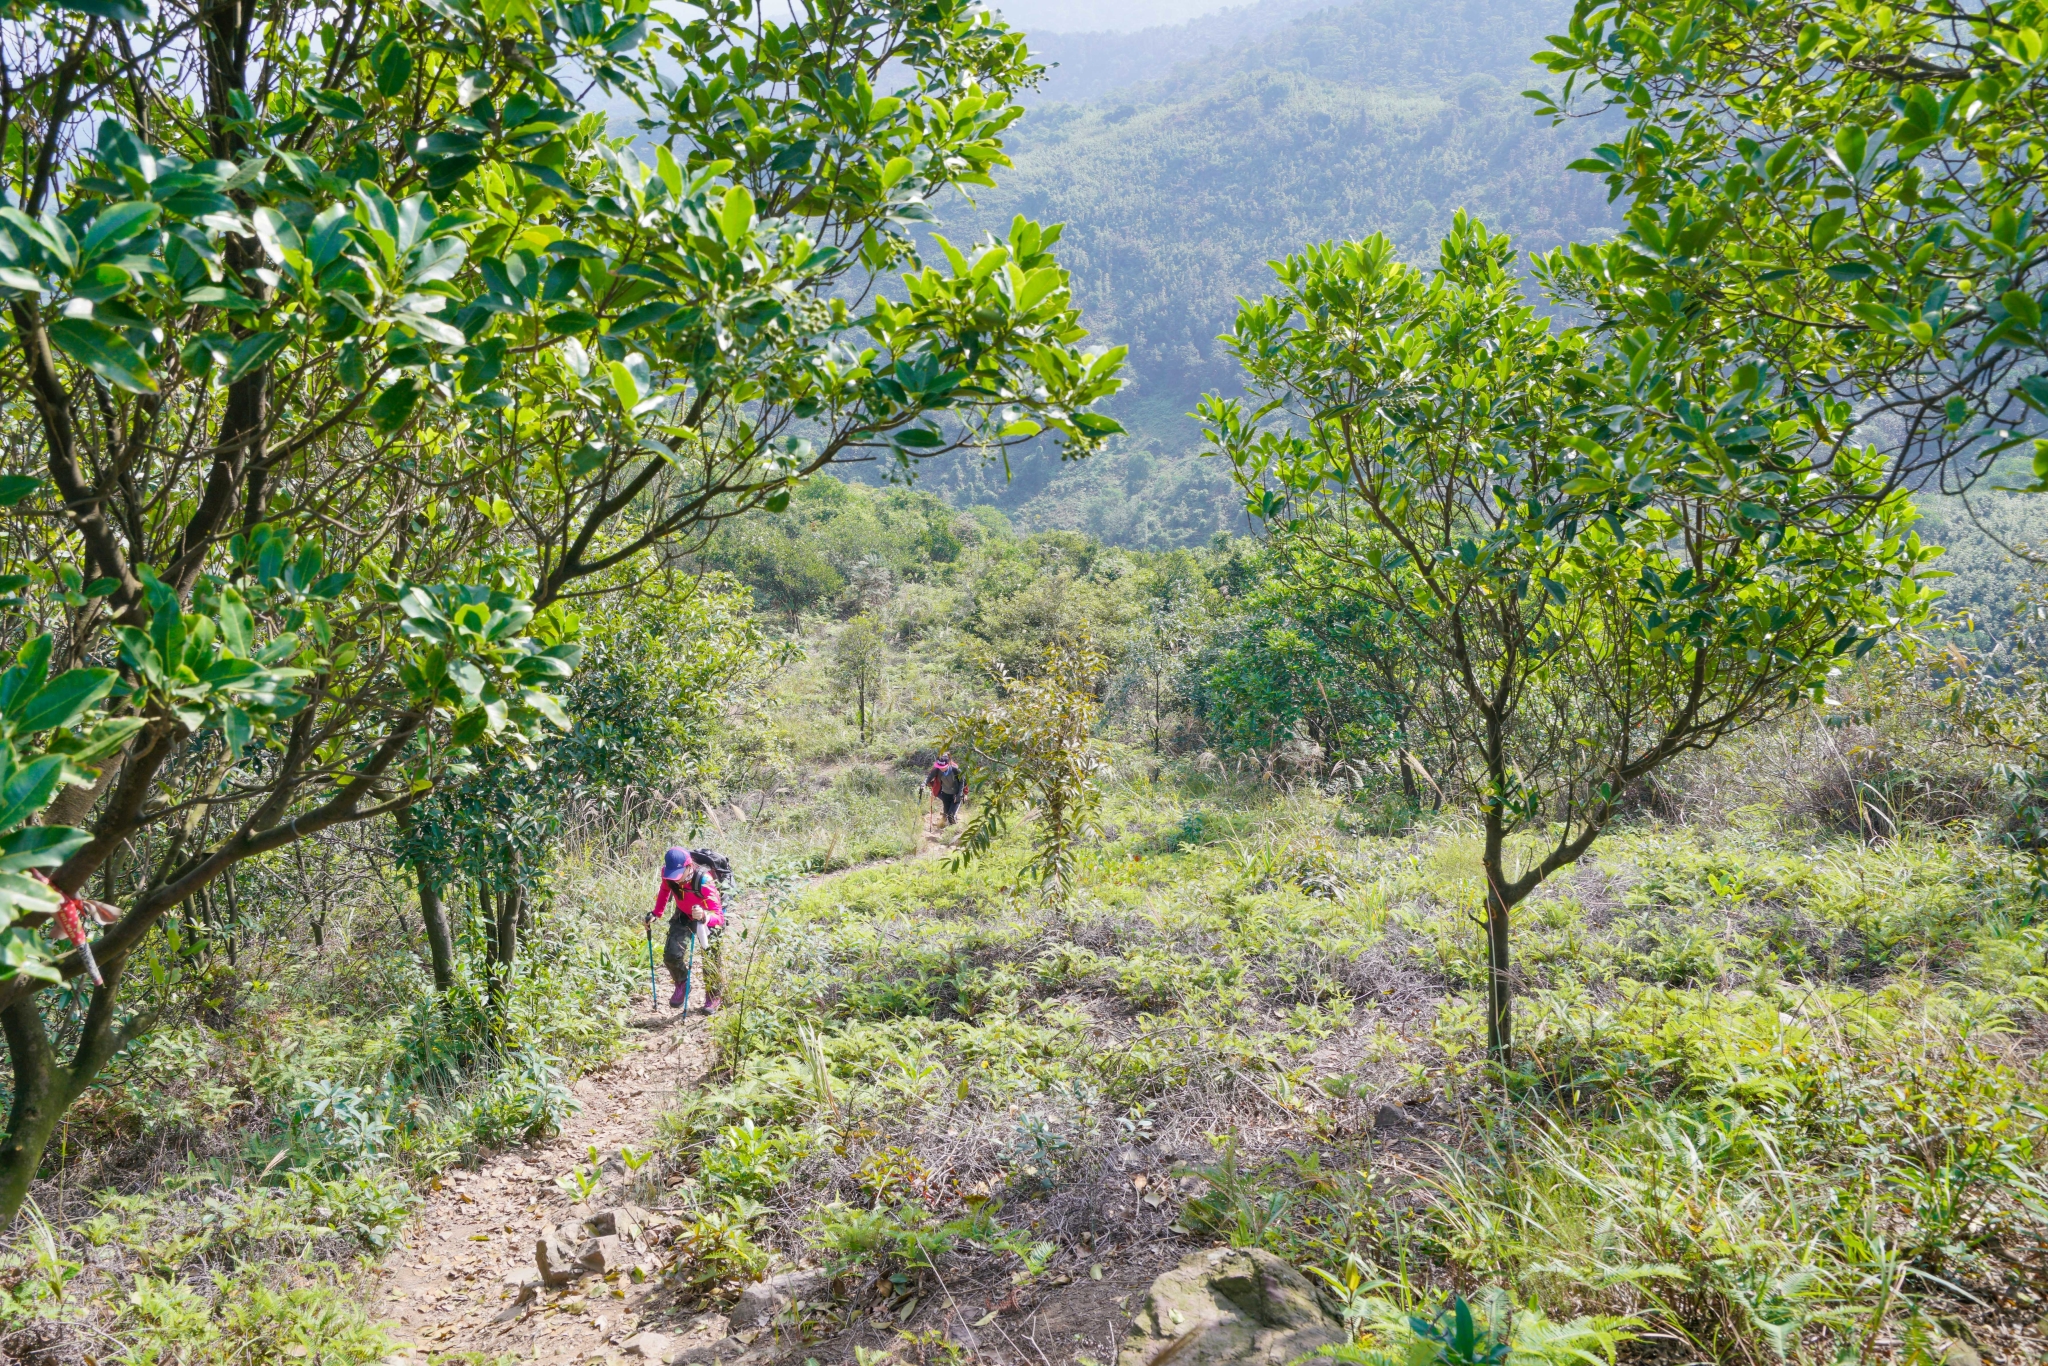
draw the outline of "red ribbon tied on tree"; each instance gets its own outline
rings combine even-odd
[[[32,871],[31,875],[57,892],[61,900],[52,920],[58,931],[78,949],[91,979],[96,986],[103,985],[103,979],[93,954],[84,921],[85,914],[90,913],[99,925],[110,924],[119,919],[121,911],[107,903],[73,896],[56,887],[47,876],[38,871]]]

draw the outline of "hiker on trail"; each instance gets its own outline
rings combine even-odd
[[[693,938],[702,924],[703,973],[706,1015],[717,1010],[722,1002],[722,931],[724,920],[718,885],[708,866],[694,859],[689,849],[674,846],[666,852],[657,898],[648,920],[660,919],[672,900],[677,911],[665,936],[663,960],[676,986],[668,1004],[687,1009],[688,977]]]
[[[927,789],[940,800],[944,815],[944,825],[954,825],[957,811],[967,792],[967,783],[964,772],[947,754],[942,754],[931,767],[926,782]]]

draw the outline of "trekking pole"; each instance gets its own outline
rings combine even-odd
[[[646,940],[650,977],[650,995],[652,1008],[658,1011],[660,1007],[654,953],[651,940],[651,921],[643,919],[643,929]]]

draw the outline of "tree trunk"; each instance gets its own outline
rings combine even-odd
[[[4,1144],[0,1142],[0,1226],[8,1226],[26,1199],[48,1143],[65,1108],[61,1072],[34,997],[28,997],[0,1010],[0,1029],[4,1029],[13,1075],[13,1094]]]
[[[1512,988],[1510,968],[1509,914],[1513,905],[1508,899],[1509,885],[1504,866],[1505,831],[1499,810],[1487,811],[1483,868],[1486,885],[1485,903],[1488,950],[1488,995],[1487,1042],[1490,1059],[1503,1069],[1509,1064],[1512,1045]]]
[[[1413,769],[1413,762],[1408,751],[1404,748],[1397,751],[1397,763],[1399,767],[1404,799],[1411,810],[1417,810],[1420,806],[1420,796]]]
[[[496,939],[497,962],[508,977],[515,963],[521,914],[524,902],[523,889],[515,883],[500,895]]]
[[[1509,907],[1496,891],[1489,889],[1486,904],[1489,971],[1488,980],[1488,1049],[1493,1061],[1505,1068],[1510,1062],[1512,1043],[1512,991],[1510,968]]]
[[[4,1141],[0,1141],[0,1228],[11,1226],[38,1173],[49,1142],[65,1112],[128,1041],[131,1033],[114,1029],[114,1005],[123,968],[118,962],[104,966],[104,984],[94,989],[72,1064],[60,1065],[33,994],[0,1009],[0,1036],[4,1036],[12,1068],[13,1093]]]
[[[506,999],[516,958],[519,928],[524,899],[516,854],[507,854],[505,869],[506,882],[497,894],[495,910],[488,923],[490,928],[490,956],[489,991],[493,1005],[502,1010]]]
[[[439,992],[446,993],[454,985],[454,947],[446,911],[439,886],[426,861],[416,857],[413,866],[435,988]],[[401,808],[395,816],[402,838],[410,836],[413,826],[410,808]]]
[[[454,986],[454,946],[439,888],[425,868],[416,869],[420,908],[428,944],[432,974],[437,992],[445,993]]]
[[[476,912],[483,937],[487,970],[494,966],[498,960],[497,941],[497,916],[492,892],[486,880],[480,876],[476,885]]]

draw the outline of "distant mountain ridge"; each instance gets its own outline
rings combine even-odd
[[[1243,5],[1245,0],[1003,0],[990,0],[990,7],[1012,26],[1034,33],[1129,33],[1185,24],[1234,5]]]
[[[1221,10],[1180,23],[1127,31],[1048,32],[1029,31],[1033,56],[1049,69],[1044,83],[1025,98],[1028,105],[1102,99],[1168,76],[1174,68],[1255,39],[1327,4],[1329,0],[1266,0]]]

